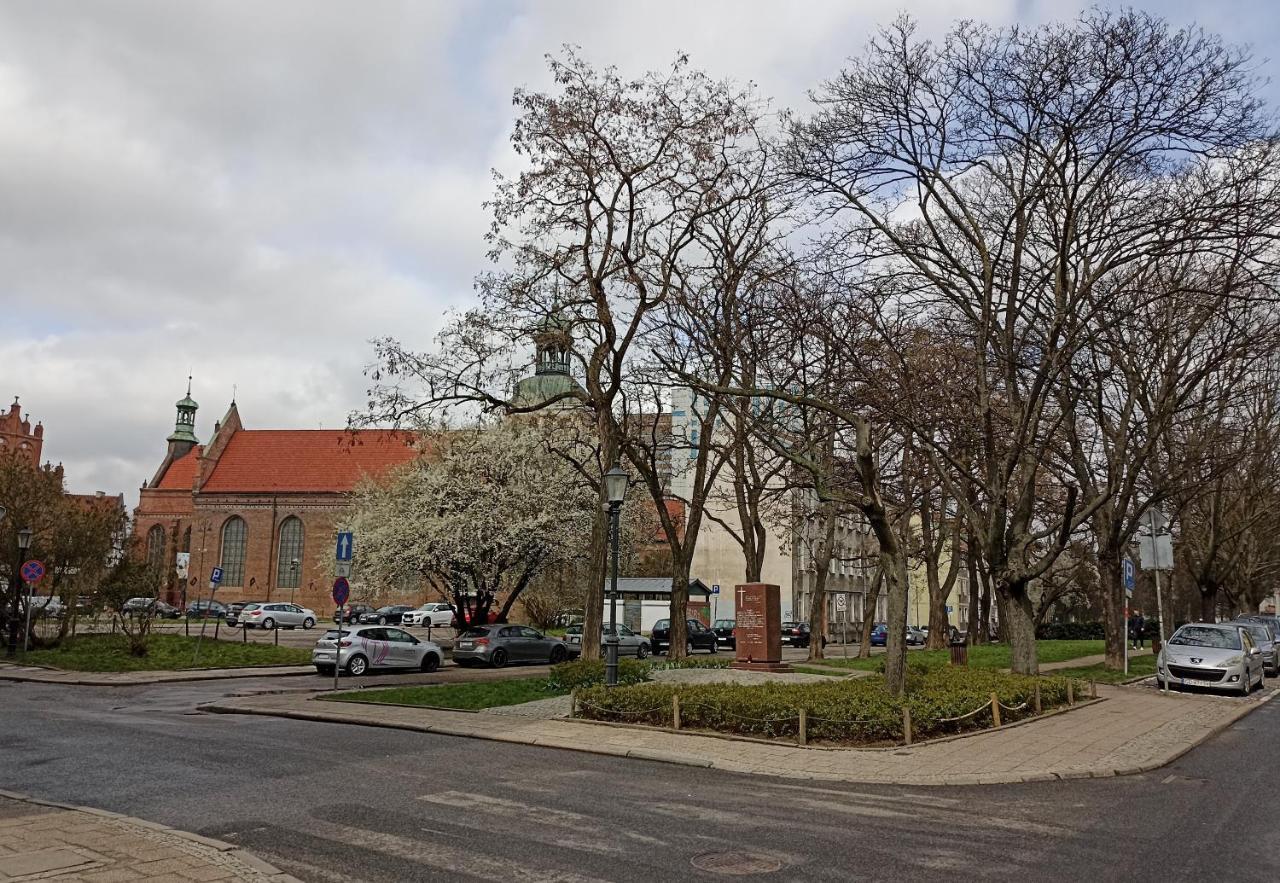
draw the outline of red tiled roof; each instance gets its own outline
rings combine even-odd
[[[184,455],[171,463],[160,481],[156,487],[160,489],[174,489],[190,491],[198,470],[198,459],[194,448]]]
[[[417,454],[412,433],[392,430],[364,430],[356,432],[321,430],[239,430],[232,435],[201,492],[350,492],[364,475],[379,475],[392,467],[412,460]],[[177,463],[175,463],[160,484],[164,486]]]

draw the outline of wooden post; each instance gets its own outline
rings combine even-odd
[[[672,701],[673,705],[673,729],[678,730],[681,728],[680,705],[678,693],[673,693]]]
[[[1097,699],[1097,684],[1096,680],[1090,680],[1090,699]]]
[[[242,639],[242,643],[247,643],[247,636],[248,632],[247,627],[241,625]]]
[[[993,726],[999,728],[1001,725],[1000,707],[997,695],[993,690],[990,695],[990,701],[993,719]]]
[[[802,707],[799,711],[798,738],[798,744],[802,746],[807,745],[807,713],[806,709]]]
[[[1069,679],[1067,681],[1067,703],[1069,707],[1074,704],[1074,684],[1073,680]]]
[[[571,701],[570,718],[576,718],[577,714],[578,698],[578,689],[574,688],[571,692]]]
[[[904,745],[911,745],[913,740],[911,715],[909,706],[904,704],[902,708],[903,722]]]
[[[276,646],[280,645],[279,644],[279,630],[278,625],[274,630],[274,641]]]
[[[1040,681],[1037,679],[1035,686],[1034,697],[1034,712],[1036,715],[1040,715],[1042,711],[1042,707],[1041,688]]]

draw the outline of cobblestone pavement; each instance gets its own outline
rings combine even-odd
[[[162,881],[274,881],[280,883],[296,880],[247,852],[226,843],[109,812],[49,804],[14,795],[0,794],[0,881],[52,880],[115,883],[139,880]]]
[[[656,760],[735,771],[814,780],[915,785],[971,785],[1110,776],[1148,771],[1168,763],[1275,696],[1274,687],[1247,699],[1177,693],[1165,695],[1148,686],[1098,687],[1100,701],[1029,722],[957,738],[892,749],[805,748],[638,727],[611,726],[581,721],[511,717],[498,724],[493,715],[322,701],[307,696],[283,694],[227,699],[203,707],[208,710],[386,727]]]

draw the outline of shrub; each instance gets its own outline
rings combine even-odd
[[[908,693],[900,698],[889,695],[879,677],[814,683],[718,684],[683,685],[650,683],[609,690],[594,686],[579,692],[579,714],[592,719],[672,726],[672,695],[680,695],[682,727],[766,738],[794,738],[798,732],[798,712],[803,707],[808,715],[807,732],[809,740],[864,744],[902,741],[903,705],[910,708],[915,738],[927,738],[991,726],[990,697],[993,691],[1003,706],[1002,719],[1007,722],[1031,715],[1037,678],[1006,674],[993,670],[942,668],[916,672],[909,680]],[[1066,678],[1039,678],[1043,708],[1051,708],[1066,702],[1067,682]]]
[[[605,664],[603,660],[592,660],[579,659],[552,666],[549,687],[555,690],[571,690],[597,685],[603,685],[605,680]],[[651,666],[648,662],[632,659],[619,659],[618,685],[633,685],[648,681]]]
[[[1105,633],[1103,623],[1095,621],[1093,622],[1077,622],[1049,623],[1039,626],[1036,631],[1036,638],[1042,640],[1097,640],[1105,638]]]
[[[680,659],[660,660],[654,660],[651,664],[652,670],[697,669],[721,669],[730,667],[733,660],[729,658],[712,655],[694,657],[688,657]]]

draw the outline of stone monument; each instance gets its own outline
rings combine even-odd
[[[778,585],[759,583],[737,585],[735,589],[735,633],[736,655],[732,668],[746,670],[776,672],[790,671],[790,666],[782,661],[781,642],[780,590]]]

